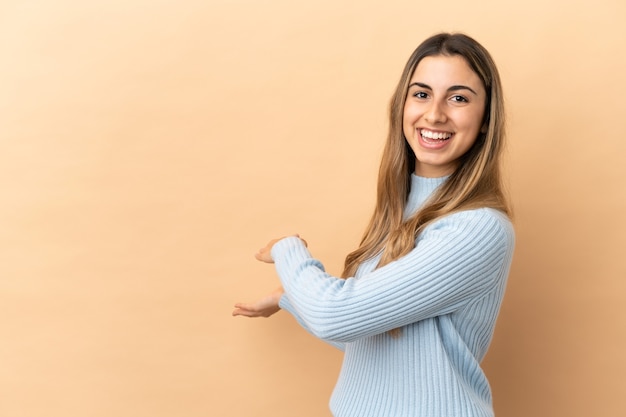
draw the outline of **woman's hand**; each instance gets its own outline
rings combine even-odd
[[[252,303],[239,303],[235,304],[235,309],[232,313],[233,316],[258,317],[269,317],[279,311],[280,309],[278,304],[284,291],[282,287],[280,287],[266,296]]]
[[[274,261],[271,255],[271,250],[275,243],[282,239],[283,238],[278,238],[280,239],[275,239],[271,240],[267,243],[265,247],[261,248],[255,255],[255,258],[260,261],[267,263],[274,263]]]
[[[280,310],[279,303],[281,297],[284,292],[283,288],[279,286],[279,288],[262,298],[252,303],[239,303],[235,304],[235,309],[232,313],[233,316],[258,317],[269,317]],[[275,243],[284,238],[274,239],[268,242],[266,246],[262,248],[255,254],[255,258],[260,261],[268,263],[275,263],[271,256],[271,250]],[[297,234],[292,236],[300,238]],[[305,245],[308,243],[302,239]]]
[[[275,263],[271,255],[271,251],[275,243],[285,238],[286,237],[281,237],[281,238],[270,240],[265,247],[261,248],[255,255],[255,258],[260,261],[267,263]],[[302,240],[298,234],[294,235],[291,235],[300,238],[304,243],[307,247],[307,243],[303,238]],[[290,236],[285,236],[288,237]]]

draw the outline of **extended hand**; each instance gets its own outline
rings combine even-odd
[[[271,251],[274,244],[286,237],[281,238],[275,239],[269,241],[266,246],[262,248],[255,254],[255,258],[260,261],[268,263],[275,263],[271,255]],[[306,241],[300,238],[301,237],[297,234],[292,236],[294,236],[299,238],[304,242],[305,246],[308,245]]]
[[[274,263],[274,261],[271,255],[271,250],[275,243],[282,239],[283,238],[278,238],[280,239],[275,239],[271,240],[267,243],[265,247],[261,248],[255,255],[255,258],[260,261],[268,263]]]
[[[266,296],[252,303],[239,303],[235,304],[235,309],[232,313],[233,316],[258,317],[269,317],[280,310],[278,304],[282,295],[284,292],[282,286]]]

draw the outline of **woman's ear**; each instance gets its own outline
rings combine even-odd
[[[480,131],[482,134],[486,134],[488,131],[488,123],[484,123],[480,130]]]

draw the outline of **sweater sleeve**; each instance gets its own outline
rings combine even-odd
[[[286,238],[276,243],[272,250],[272,257],[294,314],[307,330],[323,340],[338,342],[349,342],[384,332],[428,318],[451,313],[489,292],[500,279],[506,279],[514,244],[514,234],[511,224],[505,216],[491,209],[479,209],[452,214],[427,227],[418,238],[416,247],[404,257],[356,278],[341,279],[326,273],[322,264],[313,258],[301,240],[294,237]]]
[[[296,309],[294,308],[286,294],[283,294],[279,302],[279,306],[293,315],[297,322],[309,333],[314,334],[308,326],[306,322],[300,317]],[[332,340],[325,339],[324,341],[338,349],[345,352],[345,344],[341,342]]]

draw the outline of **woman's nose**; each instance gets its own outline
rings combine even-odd
[[[433,124],[444,123],[447,119],[447,115],[446,117],[445,111],[442,107],[442,104],[437,101],[432,101],[429,107],[424,115],[425,120],[429,123]]]

